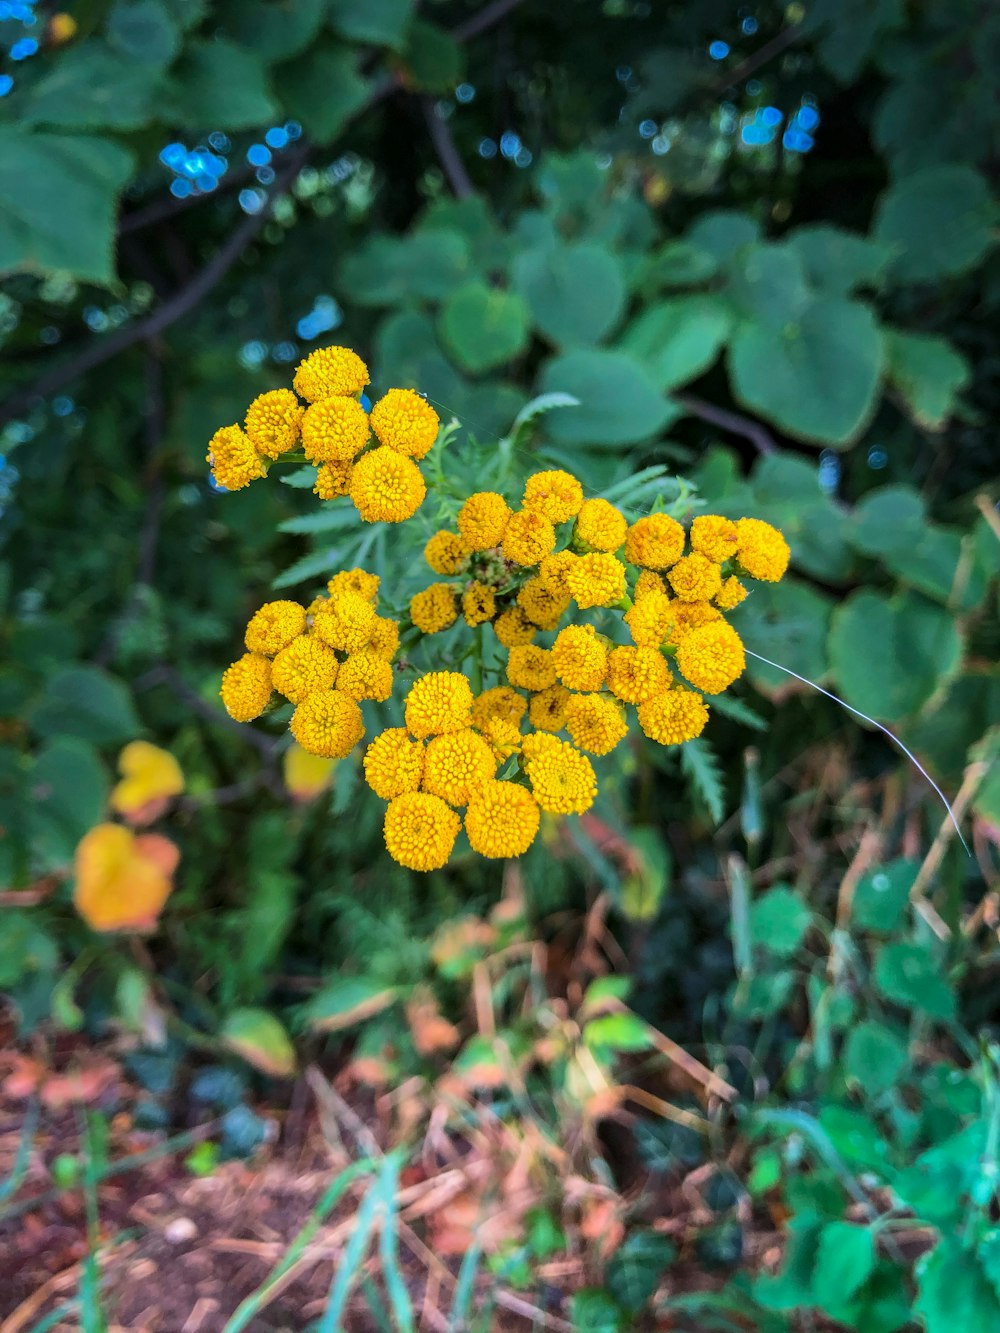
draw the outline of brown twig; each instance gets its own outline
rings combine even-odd
[[[674,394],[674,401],[684,408],[690,413],[728,432],[739,435],[749,440],[761,454],[770,455],[777,451],[776,443],[768,431],[756,421],[737,413],[720,408],[695,396],[687,394]]]
[[[494,2],[485,6],[482,10],[451,30],[451,37],[461,45],[493,27],[521,4],[525,0],[494,0]]]
[[[468,198],[474,194],[474,188],[454,141],[450,126],[437,112],[434,99],[424,96],[421,100],[421,109],[433,145],[449,185],[454,195],[460,199]]]
[[[940,865],[948,846],[955,835],[957,826],[961,821],[987,771],[987,764],[983,761],[976,761],[966,767],[963,781],[950,810],[944,819],[916,877],[910,891],[910,901],[918,907]]]
[[[225,712],[205,700],[168,664],[162,664],[146,672],[135,684],[135,689],[141,690],[165,683],[195,712],[208,721],[239,733],[247,742],[259,750],[268,761],[273,760],[281,743],[278,738],[268,736],[248,725],[235,721]]]

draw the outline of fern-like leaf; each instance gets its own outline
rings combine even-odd
[[[721,823],[725,813],[725,793],[721,762],[708,741],[701,737],[685,742],[681,748],[681,767],[693,796],[707,811],[716,824]]]

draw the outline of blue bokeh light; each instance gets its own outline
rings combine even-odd
[[[35,38],[22,37],[9,48],[9,58],[15,61],[21,61],[34,55],[38,52],[39,44]]]
[[[482,138],[478,146],[478,152],[481,157],[488,160],[496,156],[498,151],[497,146],[494,140],[490,138]]]
[[[2,74],[0,77],[0,97],[6,96],[11,91],[14,82],[12,77],[8,74]]]
[[[721,40],[715,40],[709,45],[708,52],[711,59],[718,61],[724,60],[730,54],[730,48],[729,44]]]
[[[476,93],[474,85],[465,82],[458,85],[455,91],[455,98],[461,104],[468,104],[474,100]]]
[[[259,143],[255,143],[248,148],[246,154],[247,159],[250,164],[256,167],[265,166],[271,162],[272,156],[270,149],[264,144]]]
[[[764,125],[771,127],[775,127],[781,123],[783,119],[783,114],[778,108],[771,106],[767,106],[760,111],[760,118]]]
[[[287,132],[282,126],[276,126],[269,129],[264,136],[266,144],[272,149],[279,150],[287,146],[289,139]]]

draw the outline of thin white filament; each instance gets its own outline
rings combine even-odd
[[[944,806],[967,855],[971,854],[951,805],[944,793],[913,753],[901,740],[884,725],[851,705],[815,682],[778,663],[771,660],[743,646],[747,654],[811,687],[881,731],[903,752],[937,794]]]

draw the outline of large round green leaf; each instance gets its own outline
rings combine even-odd
[[[491,288],[481,282],[469,282],[455,291],[443,309],[439,322],[439,330],[443,343],[459,366],[473,373],[478,373],[507,363],[523,351],[529,336],[530,315],[524,300],[515,293]]]
[[[809,293],[802,261],[796,251],[788,245],[768,244],[753,244],[743,248],[732,257],[727,265],[728,281],[726,293],[740,315],[758,324],[767,326],[779,331],[800,316],[809,301]]]
[[[732,323],[731,310],[720,297],[706,294],[694,294],[664,301],[648,308],[627,329],[622,339],[622,347],[642,361],[658,388],[668,390],[696,378],[711,366],[729,334]]]
[[[987,181],[969,165],[934,166],[915,172],[892,185],[880,198],[875,217],[874,237],[892,248],[895,254],[889,276],[900,282],[927,282],[968,269],[984,256],[993,241],[994,209]]]
[[[618,321],[625,305],[626,287],[619,260],[598,245],[584,244],[541,246],[523,253],[514,262],[513,275],[515,286],[528,303],[537,326],[543,334],[561,348],[595,345]]]
[[[790,690],[801,691],[802,687],[787,672],[792,671],[809,680],[819,681],[827,672],[825,642],[832,601],[805,584],[787,578],[779,584],[763,584],[755,586],[753,592],[731,617],[747,648],[776,664],[776,668],[748,656],[747,672],[755,685],[766,693],[783,694]]]
[[[900,393],[915,421],[927,429],[942,430],[952,413],[957,395],[970,379],[970,366],[945,338],[886,329],[885,334],[887,374]]]
[[[661,395],[643,367],[634,359],[622,352],[583,350],[569,353],[548,363],[543,371],[540,388],[544,392],[563,391],[578,399],[581,406],[553,411],[545,419],[545,431],[555,440],[572,444],[611,445],[636,443],[656,434],[679,415],[679,411]]]

